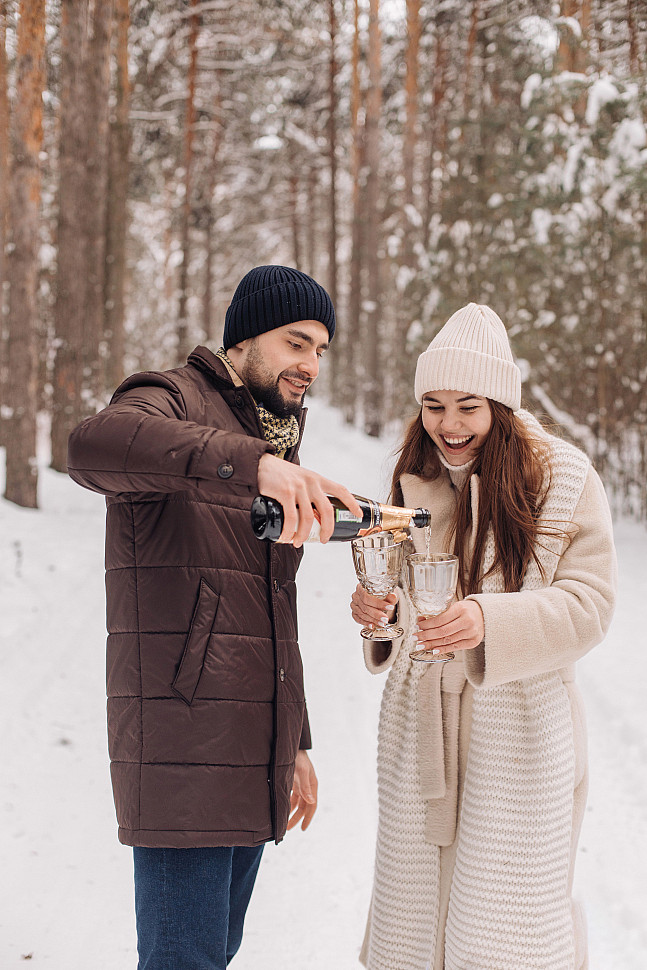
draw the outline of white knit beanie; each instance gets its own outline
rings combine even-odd
[[[424,393],[440,390],[451,390],[471,393],[497,401],[516,411],[521,407],[521,372],[514,362],[505,327],[498,315],[488,306],[471,303],[454,313],[418,359],[415,380],[415,397],[420,404]]]

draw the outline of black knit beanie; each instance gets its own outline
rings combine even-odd
[[[243,277],[236,289],[231,303],[226,312],[223,341],[224,350],[246,339],[288,324],[305,320],[317,320],[327,328],[331,341],[335,331],[335,311],[330,297],[324,288],[308,275],[295,269],[278,265],[266,265],[254,268]]]

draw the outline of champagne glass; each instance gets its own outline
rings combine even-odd
[[[439,615],[447,609],[454,598],[458,574],[458,558],[450,554],[413,554],[406,557],[406,579],[411,599],[421,618]],[[411,659],[427,663],[444,662],[454,659],[454,652],[434,655],[429,649],[419,648],[410,653]]]
[[[399,581],[403,557],[402,539],[398,539],[390,532],[384,531],[353,539],[351,544],[354,567],[359,581],[363,588],[373,595],[384,598],[395,589]],[[365,627],[360,631],[363,638],[375,641],[390,641],[404,634],[403,628],[389,623],[386,627]]]

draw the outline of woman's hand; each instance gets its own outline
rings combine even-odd
[[[452,604],[448,609],[438,616],[419,617],[416,638],[421,648],[438,653],[444,653],[472,649],[480,644],[484,638],[484,621],[481,609],[477,602],[472,600],[463,600]]]
[[[397,598],[394,593],[389,594],[386,598],[382,599],[368,593],[359,583],[352,596],[350,605],[353,618],[359,625],[372,627],[383,626],[393,619]]]

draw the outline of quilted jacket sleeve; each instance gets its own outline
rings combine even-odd
[[[304,708],[304,715],[299,745],[299,750],[308,750],[312,748],[312,742],[307,705]]]
[[[602,482],[591,468],[573,519],[578,531],[561,556],[552,584],[548,588],[511,593],[485,593],[468,596],[480,604],[484,616],[485,637],[482,645],[465,653],[465,667],[468,680],[476,687],[490,687],[569,666],[604,638],[612,617],[617,583],[617,567],[611,518]]]
[[[274,451],[274,447],[262,439],[200,425],[187,420],[183,398],[177,386],[162,374],[137,375],[140,383],[120,393],[106,409],[82,422],[71,434],[68,447],[68,473],[78,484],[106,495],[122,493],[165,493],[197,488],[246,494],[256,486],[259,459],[265,453]],[[226,478],[219,474],[221,466],[232,466]]]

